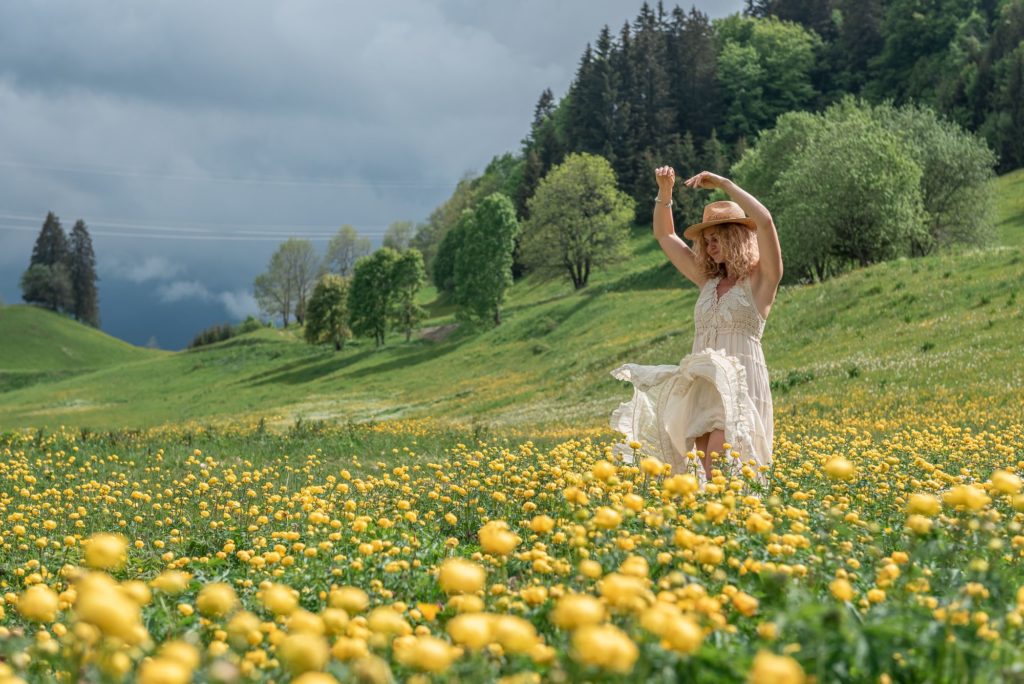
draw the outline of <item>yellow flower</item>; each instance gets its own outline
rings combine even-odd
[[[622,516],[618,512],[611,508],[602,506],[595,513],[593,520],[595,526],[601,529],[613,529],[619,526],[622,521]]]
[[[849,581],[843,578],[837,578],[828,585],[831,593],[837,600],[846,602],[852,600],[854,596],[854,591],[853,587]]]
[[[990,480],[994,488],[998,491],[1005,494],[1016,494],[1022,489],[1022,481],[1020,477],[1005,470],[997,470],[991,475]]]
[[[127,540],[121,535],[98,533],[87,539],[85,545],[85,563],[92,568],[102,570],[119,569],[124,566],[127,556]]]
[[[908,513],[930,516],[936,515],[941,509],[941,503],[938,498],[933,495],[925,493],[916,493],[910,496],[907,507]]]
[[[80,578],[76,584],[77,599],[74,606],[75,612],[79,619],[93,625],[108,635],[115,636],[130,644],[138,644],[146,637],[145,630],[142,626],[139,606],[120,590],[119,585],[105,573],[92,572]]]
[[[926,535],[931,531],[933,524],[933,520],[923,515],[910,515],[907,521],[907,527],[916,534],[921,535]]]
[[[748,676],[748,684],[803,684],[806,680],[805,674],[797,661],[789,656],[778,655],[762,650],[756,656]]]
[[[757,599],[743,592],[737,592],[732,598],[733,606],[743,615],[747,617],[753,616],[757,611],[759,603]]]
[[[289,587],[279,584],[271,584],[262,588],[261,595],[261,602],[265,608],[275,615],[289,615],[298,608],[298,599]]]
[[[639,654],[638,648],[625,632],[613,625],[586,625],[576,630],[572,635],[573,658],[584,665],[593,665],[620,674],[627,674],[632,671]]]
[[[616,475],[617,470],[615,465],[605,460],[600,460],[594,464],[591,472],[595,478],[606,482]]]
[[[667,620],[660,635],[668,644],[671,649],[683,654],[692,654],[699,649],[703,641],[704,635],[700,627],[692,618],[681,615],[676,615]]]
[[[338,684],[338,680],[329,674],[321,672],[307,672],[292,680],[292,684]]]
[[[303,633],[289,635],[277,646],[277,654],[284,666],[294,675],[313,670],[321,670],[327,662],[329,655],[329,648],[326,640],[319,636]]]
[[[855,467],[853,463],[840,455],[829,460],[825,466],[825,471],[830,478],[836,480],[849,480],[853,478],[855,474]]]
[[[160,658],[176,661],[183,665],[190,672],[194,670],[200,664],[200,656],[196,648],[189,643],[179,640],[175,640],[163,643],[159,649],[159,654]]]
[[[470,561],[457,558],[450,558],[441,565],[438,577],[441,588],[447,595],[458,594],[472,594],[484,589],[486,578],[486,572],[483,567]]]
[[[23,617],[34,622],[49,623],[55,620],[59,605],[59,596],[47,586],[42,584],[37,584],[27,589],[18,600],[17,608]]]
[[[192,678],[190,669],[179,661],[169,658],[160,657],[145,660],[139,668],[136,677],[137,684],[187,684]]]
[[[369,598],[365,591],[356,587],[349,586],[331,590],[329,595],[330,607],[341,608],[350,613],[359,613],[365,610],[369,604]]]
[[[492,641],[492,629],[494,616],[490,614],[476,612],[478,613],[464,613],[456,616],[449,620],[445,629],[455,642],[474,650],[479,650]]]
[[[508,529],[508,525],[505,521],[497,520],[485,524],[479,531],[479,536],[481,547],[485,552],[501,555],[506,555],[512,552],[520,543],[520,538]]]
[[[657,476],[661,473],[663,465],[662,461],[652,457],[650,457],[642,460],[640,464],[641,470],[646,474],[650,476]]]
[[[696,551],[696,558],[699,563],[709,565],[717,565],[721,563],[724,557],[724,553],[719,546],[712,544],[702,544]]]
[[[297,609],[288,616],[287,628],[290,633],[303,633],[312,634],[318,636],[323,636],[326,631],[326,627],[321,617],[308,611],[301,609]]]
[[[971,511],[977,512],[984,508],[991,500],[984,491],[973,485],[958,485],[943,495],[943,499],[947,504],[955,506],[963,506]]]
[[[537,534],[544,534],[548,533],[553,529],[555,522],[551,517],[542,514],[533,517],[529,524],[530,529]]]
[[[242,611],[235,614],[228,623],[226,629],[231,644],[240,650],[244,650],[249,646],[261,643],[263,635],[260,631],[261,621],[257,616],[248,611]]]
[[[395,609],[385,606],[381,606],[373,610],[369,615],[367,619],[367,624],[370,630],[374,632],[389,635],[404,635],[413,632],[407,621]]]
[[[173,595],[179,594],[185,590],[191,580],[191,575],[187,573],[175,570],[169,570],[162,573],[150,582],[150,586],[157,590],[166,594]]]
[[[605,614],[604,605],[595,597],[585,594],[567,594],[559,599],[555,607],[549,615],[550,622],[563,629],[574,629],[586,625],[600,624],[604,620]]]
[[[369,652],[367,644],[363,639],[357,638],[349,638],[344,636],[339,638],[331,649],[331,655],[340,661],[344,662],[350,660],[367,656]]]
[[[238,602],[234,589],[227,583],[219,582],[204,586],[200,591],[196,600],[196,606],[200,613],[207,617],[217,618],[224,617],[234,609]]]
[[[400,648],[396,648],[396,657],[402,664],[433,673],[438,673],[447,670],[459,653],[446,642],[433,636],[425,635],[416,637],[409,637],[410,642]]]
[[[492,634],[493,640],[499,642],[508,653],[528,653],[538,642],[536,631],[532,623],[520,617],[509,615],[498,615],[492,623]]]

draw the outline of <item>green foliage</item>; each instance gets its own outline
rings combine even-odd
[[[348,325],[349,314],[348,307],[349,280],[334,274],[325,274],[318,281],[310,298],[304,332],[305,340],[311,344],[331,343],[337,352],[343,348],[345,340],[351,337],[352,333]]]
[[[359,258],[369,255],[372,251],[371,241],[366,237],[360,236],[354,227],[350,225],[343,225],[330,241],[327,248],[325,264],[328,271],[347,278],[352,276],[355,263]]]
[[[40,263],[32,265],[22,274],[20,284],[24,301],[40,305],[52,311],[66,311],[72,304],[72,282],[65,263],[59,262],[49,265]]]
[[[524,229],[522,244],[523,259],[528,268],[545,277],[567,275],[576,289],[586,286],[592,269],[622,257],[622,251],[634,214],[634,201],[616,188],[615,174],[607,160],[601,157],[585,154],[571,154],[545,177],[529,203],[530,217]]]
[[[725,134],[733,141],[741,136],[753,137],[783,113],[812,106],[817,94],[811,78],[815,63],[815,55],[821,44],[818,36],[797,24],[781,21],[774,17],[760,20],[733,15],[714,24],[719,42],[718,65],[719,82],[724,95],[723,109]]]
[[[872,106],[848,97],[819,115],[795,112],[780,117],[775,128],[765,132],[732,171],[738,182],[768,205],[775,215],[786,262],[787,280],[820,279],[842,271],[852,265],[864,265],[896,256],[918,256],[950,244],[988,244],[993,238],[992,155],[983,142],[923,107]]]
[[[473,219],[473,210],[466,208],[455,225],[442,239],[433,263],[432,274],[432,281],[439,292],[453,294],[455,290],[455,266],[457,254],[460,248],[466,241]]]
[[[898,137],[902,146],[921,169],[921,188],[928,232],[925,240],[914,241],[912,253],[917,256],[929,253],[938,247],[953,244],[984,245],[993,243],[995,201],[993,188],[995,157],[985,142],[950,121],[941,118],[931,109],[909,105],[896,109],[886,104],[873,108],[872,116]]]
[[[70,237],[69,266],[72,293],[71,300],[71,313],[78,320],[98,328],[100,323],[98,295],[96,285],[97,276],[95,256],[90,235],[84,221],[78,220],[73,227]]]
[[[426,311],[416,303],[416,298],[426,278],[422,255],[418,250],[413,248],[403,252],[394,264],[391,277],[393,292],[393,303],[390,315],[396,327],[405,333],[407,343],[411,338],[412,331],[426,316]]]
[[[475,322],[487,322],[496,325],[501,324],[501,308],[507,291],[512,285],[513,250],[519,230],[514,207],[510,199],[501,193],[494,193],[483,200],[477,207],[470,220],[466,221],[466,231],[456,255],[455,266],[455,300],[459,308],[457,315],[461,320]]]
[[[38,304],[50,310],[63,312],[71,310],[74,305],[74,294],[70,268],[70,256],[67,237],[57,216],[49,211],[33,248],[29,267],[22,275],[20,283],[23,299],[28,303]]]
[[[271,316],[281,316],[283,327],[287,327],[290,318],[293,314],[297,323],[302,324],[305,318],[305,312],[308,296],[320,272],[320,261],[308,239],[291,238],[280,245],[271,258],[268,271],[258,276],[254,282],[254,295],[262,311]]]
[[[239,334],[238,328],[229,323],[216,324],[209,327],[198,333],[188,345],[188,349],[192,349],[211,344],[227,340]]]
[[[395,296],[394,285],[394,271],[400,255],[394,250],[385,247],[357,261],[352,282],[349,289],[348,302],[351,329],[355,335],[373,338],[377,347],[384,345],[389,320]]]
[[[410,221],[395,221],[388,226],[383,237],[382,246],[391,248],[398,252],[403,252],[410,247],[411,241],[414,235],[415,224]]]
[[[796,274],[821,279],[855,266],[863,266],[908,254],[912,244],[925,239],[923,207],[920,188],[921,170],[903,149],[894,135],[866,115],[838,121],[827,121],[820,137],[810,142],[814,154],[801,155],[779,179],[779,210],[777,214],[783,251],[795,252]]]

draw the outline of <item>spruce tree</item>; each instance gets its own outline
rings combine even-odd
[[[75,319],[97,328],[100,324],[98,294],[96,284],[98,278],[96,272],[96,262],[91,237],[83,220],[79,219],[75,224],[70,235],[70,266],[69,271],[72,293],[72,305],[71,312]]]
[[[29,268],[22,274],[21,285],[24,301],[41,305],[53,311],[69,311],[72,304],[71,295],[72,289],[68,266],[69,260],[69,252],[67,238],[58,218],[53,212],[49,211],[33,248]]]

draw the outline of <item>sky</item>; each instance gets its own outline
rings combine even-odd
[[[19,280],[47,211],[55,212],[68,232],[78,218],[88,225],[97,255],[102,330],[134,344],[180,350],[204,327],[258,314],[251,283],[265,268],[274,249],[288,237],[309,238],[321,255],[338,227],[348,223],[378,244],[387,225],[398,220],[424,221],[466,174],[479,174],[494,156],[519,150],[541,91],[549,87],[558,98],[566,93],[582,51],[607,23],[614,31],[636,16],[641,3],[618,0],[399,0],[373,3],[342,0],[49,0],[0,2],[0,299],[8,304],[21,302]],[[699,1],[692,4],[714,18],[741,10],[744,0]]]

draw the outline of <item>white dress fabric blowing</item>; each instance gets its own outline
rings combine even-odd
[[[631,440],[641,443],[640,454],[653,456],[672,465],[672,473],[691,472],[697,476],[703,489],[706,477],[699,459],[689,459],[686,453],[695,451],[696,438],[715,429],[722,429],[731,448],[726,454],[726,467],[716,464],[728,474],[738,474],[745,462],[755,470],[772,462],[773,408],[767,368],[760,342],[766,322],[755,306],[749,278],[743,278],[719,297],[716,289],[721,279],[717,276],[704,284],[695,306],[695,333],[692,351],[676,365],[649,366],[627,363],[611,372],[615,378],[632,382],[634,389],[633,399],[618,406],[611,416],[611,428],[626,435],[625,443],[616,445],[616,451],[628,462],[633,461],[633,451],[627,445]]]

